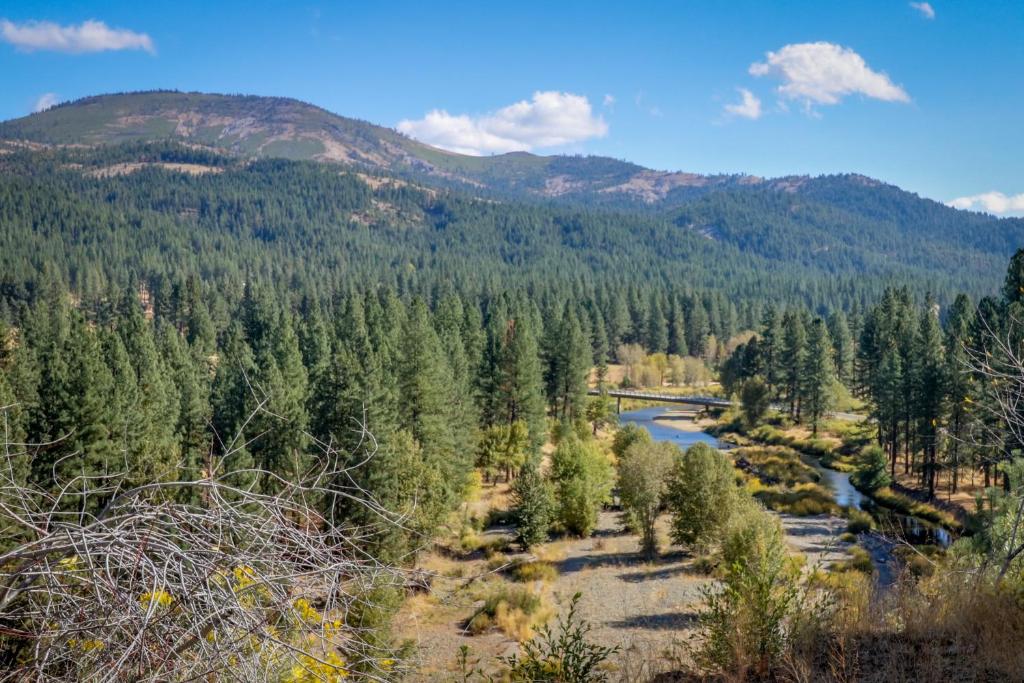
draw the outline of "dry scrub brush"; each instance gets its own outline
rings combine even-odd
[[[400,524],[353,484],[336,451],[325,443],[302,476],[289,482],[267,471],[224,472],[222,458],[213,459],[197,481],[164,481],[133,487],[126,485],[129,461],[123,471],[60,480],[48,488],[26,485],[17,472],[46,445],[14,444],[7,438],[0,449],[0,525],[5,543],[0,561],[0,680],[81,681],[157,680],[332,681],[356,675],[372,680],[388,679],[399,665],[378,648],[371,632],[359,628],[358,616],[374,606],[367,599],[372,591],[402,581],[399,573],[360,550],[377,528],[355,528],[321,514],[324,499],[346,496],[374,510],[383,527]],[[275,477],[279,494],[263,495],[254,486],[237,483]],[[375,450],[367,434],[367,453]]]

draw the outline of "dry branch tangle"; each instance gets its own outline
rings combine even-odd
[[[206,478],[195,482],[169,481],[125,489],[125,473],[62,481],[55,492],[27,486],[17,476],[19,462],[39,449],[5,441],[0,466],[0,522],[6,539],[18,539],[0,554],[0,645],[11,661],[3,663],[0,680],[211,680],[223,675],[236,680],[338,680],[360,669],[368,680],[382,679],[397,665],[345,620],[373,588],[403,583],[399,571],[380,563],[360,550],[363,541],[378,529],[350,527],[319,514],[325,496],[348,496],[374,509],[383,526],[400,523],[352,485],[346,470],[336,466],[339,456],[329,445],[300,482],[277,481],[282,491],[272,497],[234,483],[242,473],[250,480],[275,476],[268,472],[207,472]]]

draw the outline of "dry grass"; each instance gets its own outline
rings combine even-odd
[[[546,622],[554,613],[542,591],[534,588],[502,583],[492,585],[484,598],[484,602],[467,622],[466,627],[467,631],[473,634],[480,634],[496,628],[514,640],[522,642],[533,637],[536,628]]]
[[[791,654],[792,670],[811,673],[809,680],[840,681],[942,680],[1017,681],[1024,665],[1024,607],[1016,593],[985,586],[974,586],[961,575],[943,573],[919,583],[905,582],[887,599],[873,606],[864,594],[845,596],[852,601],[827,633],[808,634],[810,638]]]

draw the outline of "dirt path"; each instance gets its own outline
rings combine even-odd
[[[696,568],[694,558],[677,547],[666,547],[660,559],[649,564],[640,558],[638,536],[622,533],[619,512],[601,512],[595,536],[585,539],[566,539],[549,543],[537,550],[538,557],[556,566],[559,576],[542,590],[557,613],[564,614],[574,594],[580,592],[579,613],[593,627],[589,637],[600,644],[621,647],[620,666],[644,666],[677,652],[692,630],[703,599],[701,589],[715,581]],[[433,557],[426,560],[426,567],[439,574],[433,594],[412,597],[401,613],[395,627],[400,634],[416,641],[419,672],[409,680],[424,681],[450,681],[458,649],[464,645],[472,650],[472,659],[484,662],[515,652],[518,644],[497,630],[473,637],[464,631],[465,620],[474,612],[489,583],[504,580],[494,574],[469,583],[468,577],[487,572],[484,560],[456,560]],[[845,519],[822,516],[804,518],[780,515],[791,551],[806,554],[808,567],[826,567],[849,556],[838,537],[845,529]],[[667,538],[667,518],[662,518],[661,537]]]

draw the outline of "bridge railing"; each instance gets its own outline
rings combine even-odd
[[[665,394],[628,390],[607,390],[603,392],[597,389],[589,389],[588,395],[600,395],[604,393],[613,398],[631,398],[639,400],[644,400],[677,403],[718,407],[729,407],[733,404],[731,400],[710,396],[692,395]]]

